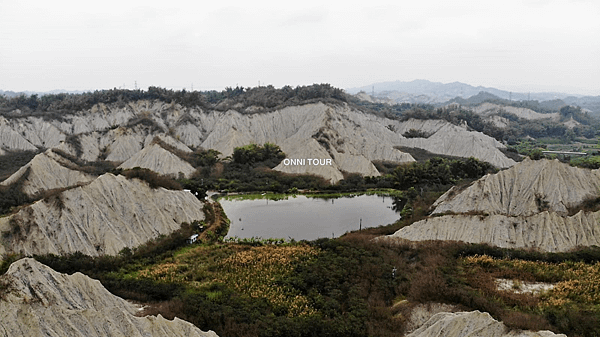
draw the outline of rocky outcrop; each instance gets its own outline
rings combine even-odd
[[[107,291],[99,282],[79,273],[68,275],[59,273],[31,258],[24,258],[13,263],[5,275],[0,276],[2,283],[8,285],[8,289],[0,298],[0,335],[14,337],[47,336],[97,337],[106,336],[121,337],[164,336],[197,336],[218,336],[212,331],[204,332],[193,325],[180,319],[168,320],[159,315],[155,316],[137,317],[135,306]]]
[[[470,312],[444,313],[436,314],[418,329],[407,335],[407,337],[436,337],[440,336],[449,337],[478,337],[482,336],[491,337],[543,337],[562,336],[567,337],[563,334],[556,334],[550,331],[540,331],[536,332],[515,330],[511,331],[501,322],[494,320],[488,313],[476,311]]]
[[[104,254],[115,255],[125,247],[136,247],[162,234],[168,234],[180,228],[182,222],[190,222],[203,219],[203,204],[189,192],[167,190],[163,188],[152,189],[144,182],[136,179],[128,180],[124,177],[107,174],[101,176],[87,185],[71,189],[23,208],[18,213],[0,219],[0,232],[4,232],[0,254],[7,252],[21,253],[27,255],[52,253],[63,254],[81,252],[87,255],[96,256]]]
[[[440,197],[434,204],[434,214],[449,212],[456,213],[479,212],[491,214],[502,214],[510,216],[531,215],[544,210],[553,211],[563,215],[568,213],[568,209],[576,206],[590,198],[600,196],[600,170],[592,170],[573,167],[555,160],[545,160],[534,161],[527,158],[521,163],[499,173],[486,175],[459,193],[456,186]]]
[[[119,168],[126,169],[137,167],[149,169],[162,175],[170,175],[177,178],[180,174],[187,178],[189,178],[195,171],[194,167],[187,162],[181,159],[174,154],[168,151],[157,144],[153,144],[146,147],[119,166]]]
[[[600,212],[579,211],[576,215],[567,215],[588,199],[600,197],[600,171],[572,167],[555,160],[546,160],[534,161],[527,159],[513,167],[495,174],[487,175],[461,191],[460,188],[454,187],[438,199],[434,204],[434,216],[420,221],[401,229],[389,237],[405,239],[413,241],[436,240],[447,240],[474,243],[484,243],[505,248],[522,248],[553,252],[569,251],[578,247],[600,245]]]
[[[43,153],[37,155],[28,163],[0,184],[6,186],[14,183],[23,178],[22,191],[27,195],[32,196],[42,191],[73,186],[93,180],[95,177],[78,170],[78,165],[48,149]]]

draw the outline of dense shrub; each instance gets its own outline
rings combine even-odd
[[[402,134],[406,138],[429,138],[431,135],[421,130],[413,129],[411,129]]]
[[[33,159],[33,157],[39,153],[39,151],[5,151],[4,155],[0,156],[0,181],[4,180],[17,171],[26,164]]]
[[[136,178],[143,181],[147,182],[151,188],[155,189],[161,187],[168,189],[175,190],[180,190],[182,189],[181,185],[172,178],[168,176],[160,175],[148,169],[136,167],[136,168],[121,171],[120,174],[130,179]]]
[[[248,164],[261,163],[262,166],[272,168],[278,165],[285,157],[285,155],[277,145],[270,143],[266,143],[262,146],[253,144],[235,148],[232,157],[234,164]]]
[[[33,202],[35,199],[30,197],[22,191],[23,184],[29,175],[30,173],[30,168],[27,169],[22,176],[10,185],[6,186],[0,186],[0,215],[8,213],[15,207]]]
[[[477,179],[490,172],[494,172],[497,170],[490,164],[471,157],[465,160],[451,160],[440,158],[432,158],[422,163],[416,162],[398,166],[394,171],[391,176],[394,188],[404,190],[414,186],[425,185],[451,185],[462,179]]]

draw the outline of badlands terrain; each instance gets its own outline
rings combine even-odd
[[[413,240],[451,240],[478,243],[483,243],[506,248],[525,248],[553,252],[570,251],[576,247],[600,246],[599,212],[586,210],[583,205],[600,197],[600,171],[572,167],[557,160],[546,160],[534,161],[527,159],[509,169],[493,174],[488,174],[467,187],[454,187],[439,198],[433,205],[432,216],[401,229],[389,237]]]
[[[279,145],[288,158],[305,158],[309,156],[322,159],[333,159],[334,166],[277,167],[281,172],[317,174],[334,183],[342,179],[342,172],[378,175],[377,169],[372,165],[372,161],[409,162],[414,161],[410,154],[399,151],[397,147],[419,148],[437,154],[461,157],[475,157],[501,168],[513,166],[515,162],[500,151],[506,147],[496,140],[480,132],[471,131],[465,126],[457,126],[443,120],[410,120],[403,122],[363,112],[346,104],[334,104],[315,103],[287,107],[270,112],[253,114],[233,109],[222,111],[187,108],[177,104],[154,101],[134,101],[123,106],[99,104],[86,111],[65,114],[58,120],[12,112],[9,117],[0,117],[0,148],[10,151],[33,150],[40,148],[56,148],[86,161],[104,160],[123,163],[123,168],[138,166],[149,168],[161,173],[176,173],[191,174],[192,168],[172,158],[160,168],[153,163],[152,155],[164,157],[165,153],[151,154],[161,149],[147,149],[156,137],[178,150],[187,151],[191,148],[215,149],[225,156],[230,156],[235,148],[252,143],[258,144],[271,143]],[[407,138],[402,135],[411,129],[422,130],[427,138]]]
[[[252,336],[392,336],[565,336],[591,336],[598,331],[586,328],[600,322],[594,307],[598,298],[561,292],[583,285],[590,275],[577,274],[579,284],[567,284],[572,263],[590,263],[580,270],[592,269],[600,234],[599,225],[600,172],[546,159],[530,161],[509,150],[497,131],[512,132],[506,113],[533,122],[563,123],[565,128],[579,127],[572,114],[546,113],[488,102],[467,108],[451,103],[438,111],[412,107],[404,114],[387,107],[378,110],[341,96],[304,98],[285,104],[257,103],[242,94],[197,105],[178,99],[147,98],[99,101],[77,109],[3,108],[0,115],[0,143],[2,210],[0,228],[0,336]],[[255,175],[278,172],[290,175],[268,175],[270,180],[312,175],[333,191],[363,192],[368,184],[387,187],[386,193],[397,196],[403,217],[394,224],[347,234],[343,238],[278,244],[257,240],[224,243],[228,221],[216,201],[204,199],[204,183],[219,181],[223,187],[237,179],[228,169]],[[567,253],[584,249],[587,260],[559,254],[566,269],[551,275],[513,268],[507,272],[503,255]],[[235,157],[240,147],[256,157],[256,151],[281,150],[287,159],[329,159],[333,165],[285,165],[279,152],[266,159],[245,158],[244,164]],[[533,295],[494,287],[496,280],[510,279],[516,289],[521,281],[550,282],[545,293]],[[475,173],[451,172],[450,167],[475,167]],[[193,233],[200,233],[199,242],[191,246],[186,240]],[[416,162],[416,155],[447,158]],[[555,255],[532,255],[546,262]],[[401,173],[417,172],[410,182]],[[500,251],[494,258],[479,254]],[[372,99],[368,104],[390,104]]]

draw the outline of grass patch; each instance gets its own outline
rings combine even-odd
[[[294,198],[298,195],[302,195],[308,198],[314,198],[333,199],[346,197],[350,198],[362,195],[367,195],[388,196],[401,198],[405,195],[402,191],[391,189],[372,189],[368,190],[355,192],[309,192],[287,193],[253,193],[233,194],[229,194],[221,196],[217,199],[223,199],[233,201],[267,199],[272,200],[286,200],[290,198]]]

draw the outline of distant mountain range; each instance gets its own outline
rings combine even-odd
[[[25,91],[18,92],[10,91],[6,91],[0,90],[0,96],[13,97],[18,96],[23,94],[27,96],[33,95],[44,96],[42,95],[53,94],[67,93],[76,94],[80,94],[88,91],[81,91],[79,90],[71,91],[63,89],[55,89],[57,90],[53,90],[45,92]]]
[[[416,80],[408,82],[398,81],[376,83],[357,88],[347,88],[347,92],[353,94],[363,91],[371,93],[374,88],[375,93],[389,91],[389,92],[396,91],[416,95],[429,95],[441,97],[450,97],[446,101],[452,98],[459,97],[467,98],[484,91],[504,99],[521,100],[536,100],[541,101],[566,98],[570,96],[581,97],[581,95],[572,95],[564,93],[554,92],[543,92],[529,93],[511,92],[490,87],[474,86],[465,83],[457,82],[448,83],[434,82],[426,80]]]
[[[483,95],[491,99],[496,98],[515,101],[556,101],[561,100],[564,104],[575,105],[590,110],[596,114],[600,114],[600,96],[586,96],[555,92],[535,92],[527,93],[507,91],[489,87],[475,86],[460,82],[444,83],[425,80],[416,80],[408,82],[398,81],[376,83],[361,87],[345,89],[348,94],[355,94],[363,91],[370,95],[374,94],[375,98],[383,98],[390,99],[398,103],[423,103],[436,105],[440,105],[458,98],[467,99],[473,96],[480,95],[480,93],[488,93]]]

